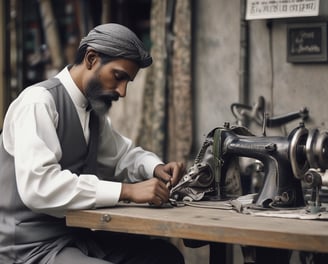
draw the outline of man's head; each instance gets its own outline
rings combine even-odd
[[[128,82],[133,80],[140,68],[148,67],[152,63],[152,59],[137,36],[132,31],[125,27],[117,24],[105,24],[96,27],[81,41],[75,61],[74,65],[81,69],[78,75],[78,79],[75,79],[79,87],[89,101],[93,109],[100,115],[106,113],[111,106],[112,102],[126,95],[126,90]]]
[[[87,36],[82,39],[79,46],[78,55],[76,59],[75,64],[81,63],[82,56],[85,51],[86,47],[91,47],[96,51],[105,55],[113,59],[118,58],[122,58],[131,60],[137,63],[140,68],[144,68],[150,66],[152,63],[152,58],[146,49],[141,41],[136,35],[136,34],[126,27],[118,24],[112,23],[100,25],[91,30]]]
[[[88,78],[85,86],[84,93],[92,107],[98,115],[103,115],[107,113],[111,106],[113,101],[117,101],[121,97],[125,97],[127,89],[127,86],[130,81],[133,81],[140,67],[134,62],[130,60],[124,59],[116,59],[105,63],[97,62],[91,66],[95,69],[93,73],[90,78]],[[97,57],[99,56],[95,54],[96,58],[92,61],[92,56],[93,50],[88,51],[86,56],[91,58],[90,65],[96,60],[103,61]]]

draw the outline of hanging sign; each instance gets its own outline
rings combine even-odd
[[[287,61],[294,63],[319,62],[327,62],[327,22],[319,22],[317,23],[301,23],[287,24]]]
[[[246,13],[246,20],[259,19],[283,18],[294,17],[299,17],[318,16],[319,12],[320,0],[247,0]]]

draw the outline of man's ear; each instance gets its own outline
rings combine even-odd
[[[92,68],[96,62],[98,57],[97,58],[97,54],[94,50],[90,49],[89,51],[88,49],[85,55],[85,61],[87,69],[92,69]]]

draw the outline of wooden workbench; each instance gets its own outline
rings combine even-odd
[[[68,226],[80,227],[99,230],[105,230],[110,231],[178,238],[183,238],[208,241],[276,248],[321,252],[328,252],[328,221],[289,219],[265,217],[254,216],[241,214],[232,210],[225,210],[209,208],[203,208],[188,206],[168,208],[153,208],[147,205],[123,204],[113,208],[108,208],[93,210],[72,211],[67,214],[66,221]]]

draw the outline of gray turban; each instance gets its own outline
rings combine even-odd
[[[87,45],[93,48],[97,51],[111,57],[118,58],[123,58],[132,60],[138,63],[139,67],[143,68],[147,67],[152,64],[152,58],[145,48],[143,44],[139,38],[132,31],[126,27],[118,24],[112,23],[100,25],[91,30],[88,35],[81,40],[79,48],[85,45]]]

